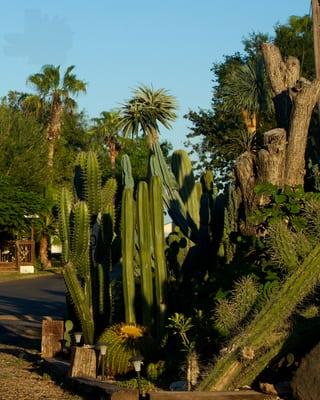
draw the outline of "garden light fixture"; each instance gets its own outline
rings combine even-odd
[[[103,342],[97,342],[96,347],[100,352],[101,358],[101,380],[104,380],[105,378],[105,357],[107,350],[107,343]]]
[[[74,332],[74,335],[77,346],[78,345],[80,344],[82,337],[82,332]]]
[[[140,355],[135,356],[131,357],[129,361],[132,362],[134,368],[136,373],[137,373],[138,392],[138,398],[140,399],[142,395],[141,386],[141,379],[140,375],[141,369],[141,365],[143,364],[143,360],[144,358]]]

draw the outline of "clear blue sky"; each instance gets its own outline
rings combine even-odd
[[[309,13],[310,2],[306,0],[271,0],[267,1],[247,0],[117,0],[54,0],[10,0],[1,4],[0,25],[1,72],[0,97],[10,90],[27,91],[25,81],[29,75],[38,71],[43,64],[76,65],[77,76],[89,82],[87,94],[78,98],[79,106],[86,109],[90,117],[95,117],[102,111],[116,107],[130,96],[131,89],[140,83],[151,84],[156,88],[163,87],[176,96],[179,104],[178,119],[170,133],[163,132],[162,137],[171,140],[175,148],[183,145],[189,122],[182,117],[189,109],[210,108],[212,77],[210,70],[212,63],[221,61],[223,56],[242,50],[241,40],[252,31],[272,33],[276,22],[285,23],[290,15],[303,15]]]

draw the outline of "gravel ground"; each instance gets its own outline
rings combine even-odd
[[[40,359],[37,351],[33,350],[27,350],[7,345],[0,344],[0,400],[41,400],[45,399],[52,400],[82,400],[82,397],[77,396],[66,391],[52,380],[49,375],[42,373],[40,365]]]

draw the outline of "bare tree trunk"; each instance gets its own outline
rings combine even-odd
[[[263,204],[268,200],[254,195],[254,187],[259,183],[271,183],[281,188],[286,185],[293,187],[304,184],[305,168],[305,155],[307,143],[308,132],[312,111],[320,95],[320,80],[308,81],[300,76],[300,64],[297,58],[289,57],[284,61],[278,48],[271,44],[262,44],[262,52],[265,60],[266,70],[268,74],[274,96],[275,111],[278,128],[265,132],[262,138],[262,148],[255,152],[247,151],[238,157],[235,166],[235,171],[237,186],[240,190],[242,198],[243,220],[240,226],[243,234],[252,234],[254,229],[247,220],[257,204]]]
[[[48,252],[49,236],[45,234],[43,234],[40,239],[39,257],[40,261],[44,268],[45,269],[51,268],[52,264],[51,265],[51,261],[48,257]]]
[[[61,122],[63,107],[60,98],[53,99],[53,102],[51,108],[51,115],[49,124],[47,129],[48,151],[48,163],[49,169],[52,175],[54,155],[56,141],[59,139],[61,131]]]
[[[298,92],[294,98],[287,149],[286,165],[285,172],[285,184],[291,186],[304,185],[305,168],[305,154],[307,142],[308,132],[312,111],[316,104],[320,94],[320,78],[310,83],[303,82],[301,91]]]
[[[294,57],[289,57],[285,62],[282,58],[279,49],[275,46],[271,44],[262,44],[262,50],[265,61],[266,68],[274,95],[274,101],[278,126],[287,130],[287,139],[286,160],[284,178],[283,184],[290,186],[304,185],[305,165],[305,155],[309,125],[312,111],[320,95],[320,80],[316,80],[311,83],[300,76],[300,64],[298,59]]]

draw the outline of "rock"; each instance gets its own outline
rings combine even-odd
[[[320,341],[302,361],[299,367],[296,372],[291,384],[294,395],[297,400],[320,400]]]

